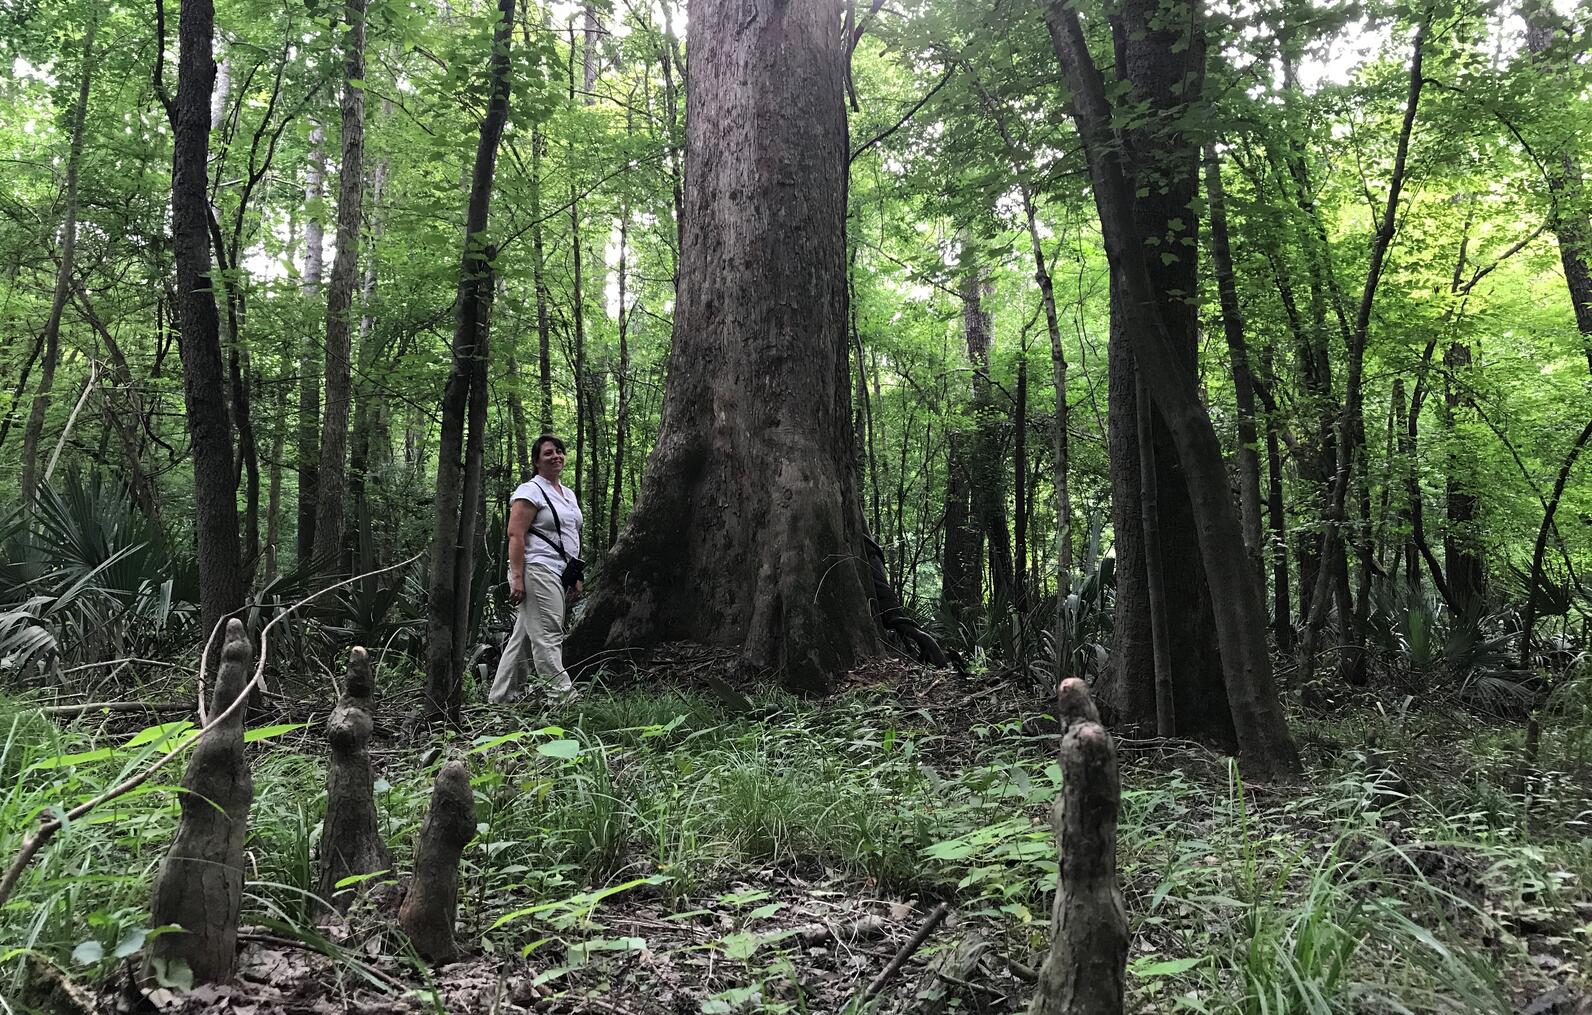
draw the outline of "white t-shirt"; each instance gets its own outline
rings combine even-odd
[[[549,542],[533,532],[539,532],[555,542],[560,541],[565,553],[571,560],[579,557],[581,545],[580,534],[583,517],[573,489],[567,486],[555,487],[553,483],[538,475],[514,490],[510,501],[526,500],[536,508],[530,532],[525,535],[525,561],[527,566],[535,564],[561,575],[567,563]],[[558,512],[558,523],[556,527],[550,507]]]

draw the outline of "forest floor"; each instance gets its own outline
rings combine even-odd
[[[477,791],[479,834],[465,854],[459,923],[463,961],[428,972],[374,902],[358,900],[345,924],[318,927],[313,892],[324,782],[319,709],[257,733],[241,966],[236,984],[191,992],[130,990],[126,970],[146,931],[149,882],[175,821],[171,793],[150,793],[67,829],[33,867],[0,922],[0,944],[37,973],[44,964],[99,993],[58,1011],[295,1013],[376,1012],[515,1013],[1012,1012],[1024,1009],[1042,952],[1057,859],[1047,818],[1059,781],[1055,729],[1034,688],[880,661],[856,673],[826,701],[714,693],[715,655],[681,652],[625,687],[595,691],[550,713],[534,705],[468,710],[469,736],[409,747],[413,692],[377,699],[378,805],[402,875],[439,761],[463,754]],[[1488,1012],[1563,1015],[1592,1012],[1592,799],[1584,716],[1578,740],[1549,729],[1544,757],[1569,759],[1539,784],[1530,807],[1508,792],[1517,724],[1490,724],[1455,706],[1367,695],[1293,720],[1311,769],[1303,786],[1246,785],[1230,761],[1190,742],[1120,742],[1124,799],[1118,854],[1131,930],[1130,1012]],[[135,767],[170,728],[122,715],[83,718],[62,730],[14,702],[0,718],[0,812],[6,856],[15,851],[17,817],[53,795],[67,803]],[[950,913],[891,980],[878,976],[942,902]],[[0,998],[15,997],[26,976],[0,967]]]

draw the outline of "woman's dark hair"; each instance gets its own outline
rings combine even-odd
[[[543,444],[551,443],[562,453],[567,453],[564,442],[558,437],[552,434],[542,434],[536,438],[531,447],[531,463],[534,476],[538,473],[538,464]]]

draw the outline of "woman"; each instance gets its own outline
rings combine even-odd
[[[513,491],[508,527],[509,599],[518,606],[514,628],[504,649],[488,698],[493,703],[509,702],[521,696],[526,668],[533,666],[540,677],[549,682],[555,700],[569,700],[576,694],[561,658],[566,600],[573,601],[583,593],[583,582],[577,581],[566,595],[562,577],[570,561],[579,560],[582,514],[573,490],[560,484],[566,457],[565,444],[555,435],[543,434],[532,445],[533,478]]]

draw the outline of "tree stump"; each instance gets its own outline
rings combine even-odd
[[[1073,677],[1063,682],[1059,691],[1060,716],[1065,726],[1061,749],[1064,788],[1052,814],[1059,850],[1059,881],[1052,914],[1050,951],[1041,972],[1028,1015],[1121,1015],[1128,940],[1127,922],[1116,871],[1116,833],[1120,804],[1120,789],[1113,741],[1101,724],[1084,682]]]
[[[465,763],[458,760],[448,762],[439,772],[417,846],[414,876],[399,912],[400,925],[422,957],[438,965],[452,961],[457,955],[454,932],[458,893],[458,870],[461,853],[476,832],[475,804]]]
[[[154,936],[145,957],[144,977],[151,980],[180,959],[192,971],[194,984],[230,981],[235,967],[237,930],[244,876],[243,850],[253,785],[244,744],[244,716],[241,708],[200,737],[182,780],[181,815],[176,835],[156,878],[152,904],[152,926],[177,925],[183,929]],[[248,684],[252,649],[240,620],[229,620],[209,714],[219,716],[233,704]]]
[[[327,775],[327,804],[320,847],[320,898],[338,913],[346,913],[356,891],[352,888],[338,888],[339,882],[348,878],[392,869],[392,859],[379,827],[375,804],[369,742],[372,730],[373,688],[371,665],[366,649],[355,646],[350,653],[346,689],[326,726],[330,751]]]

